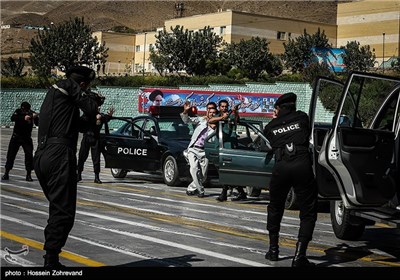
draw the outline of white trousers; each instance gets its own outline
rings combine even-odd
[[[188,186],[187,191],[193,191],[198,190],[199,193],[204,193],[204,188],[202,184],[205,180],[207,175],[208,163],[208,159],[206,158],[204,150],[198,148],[192,147],[188,149],[188,155],[187,155],[190,167],[190,173],[193,180]]]

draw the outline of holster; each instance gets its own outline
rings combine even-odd
[[[274,152],[275,154],[275,161],[287,160],[291,160],[294,157],[299,154],[302,154],[309,150],[307,147],[301,146],[297,146],[293,143],[289,143],[284,146],[285,147],[276,148]]]
[[[284,151],[285,156],[289,157],[290,158],[294,157],[296,154],[297,149],[295,144],[293,143],[287,143],[289,144],[285,144]]]

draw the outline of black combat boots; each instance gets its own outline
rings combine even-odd
[[[269,246],[269,251],[266,253],[265,258],[271,261],[278,261],[279,257],[279,244],[278,246],[279,239],[279,235],[277,234],[269,234],[270,245]]]
[[[27,171],[26,177],[26,181],[30,182],[34,181],[33,180],[31,176],[31,171]]]
[[[304,242],[298,241],[296,245],[296,250],[295,255],[292,262],[292,267],[315,267],[315,264],[310,262],[307,258],[306,256],[306,252],[308,244],[308,242]]]
[[[52,252],[46,252],[46,255],[43,256],[44,260],[44,268],[47,269],[51,270],[54,269],[61,269],[66,267],[60,263],[58,254],[56,254]]]
[[[99,177],[99,173],[95,173],[95,176],[94,183],[101,184],[102,184],[102,182]]]
[[[4,175],[2,176],[2,180],[9,180],[9,170],[6,169]]]
[[[222,202],[227,200],[227,197],[228,187],[223,186],[221,194],[220,193],[219,197],[216,198],[216,200]]]
[[[238,201],[247,199],[247,197],[246,193],[243,188],[244,187],[239,187],[237,188],[239,192],[238,196],[237,196],[233,198],[232,197],[232,201]]]
[[[10,179],[10,175],[9,177],[8,172],[6,169],[6,171],[3,176],[4,177],[0,177],[2,178],[0,179],[6,181]]]

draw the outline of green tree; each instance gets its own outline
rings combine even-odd
[[[361,71],[365,71],[374,66],[375,59],[375,55],[370,49],[369,45],[364,46],[360,46],[360,43],[356,41],[350,41],[352,42],[347,42],[346,46],[340,48],[345,49],[345,53],[343,55],[343,61],[346,66],[345,70],[347,73],[354,70]]]
[[[151,47],[150,49],[150,53],[149,58],[153,65],[153,66],[161,76],[163,76],[165,72],[165,70],[170,70],[169,67],[169,57],[165,55],[161,54],[160,54],[156,51],[155,51],[154,47]]]
[[[171,32],[167,32],[165,28],[156,35],[156,41],[155,45],[157,50],[156,56],[161,56],[161,60],[164,64],[166,68],[169,72],[177,72],[178,74],[185,69],[185,63],[188,59],[189,53],[189,34],[188,30],[183,31],[183,26],[176,25],[173,29],[171,26]]]
[[[307,33],[306,29],[304,29],[304,34],[294,39],[290,38],[288,43],[283,43],[285,51],[284,50],[283,59],[285,63],[286,68],[291,70],[294,73],[303,72],[305,67],[312,62],[314,56],[312,53],[312,48],[330,48],[331,46],[327,37],[324,30],[322,33],[318,27],[318,31],[314,34],[311,35]]]
[[[189,55],[186,67],[187,74],[202,75],[206,75],[210,74],[211,69],[206,65],[217,59],[218,55],[218,51],[217,51],[221,44],[222,38],[214,33],[209,26],[197,32],[190,33],[189,39],[190,41],[189,46],[190,44],[191,51]]]
[[[268,47],[269,43],[265,38],[253,37],[249,40],[242,39],[239,43],[232,43],[227,46],[224,50],[229,61],[232,65],[238,69],[247,77],[253,80],[257,80],[264,71],[270,73],[275,73],[276,67],[278,67],[279,63],[276,57],[271,54]]]
[[[78,65],[85,65],[94,66],[103,63],[107,57],[108,48],[105,47],[105,43],[101,44],[98,42],[97,37],[92,37],[92,31],[90,27],[84,23],[84,18],[75,18],[54,26],[51,29],[39,30],[38,35],[32,39],[29,48],[31,55],[31,65],[37,75],[44,77],[48,77],[52,69],[56,68],[62,71],[67,71],[70,67]]]
[[[6,77],[21,77],[26,76],[27,73],[22,73],[24,65],[24,61],[23,60],[20,56],[17,63],[12,57],[9,57],[6,62],[2,63],[1,74]]]
[[[320,62],[312,62],[304,68],[303,72],[301,74],[304,81],[309,83],[312,87],[314,87],[315,81],[318,76],[322,76],[327,77],[334,79],[335,76],[326,62],[318,63]]]
[[[156,35],[155,51],[154,49],[150,51],[150,59],[159,73],[165,70],[172,72],[186,71],[187,74],[192,75],[203,75],[208,74],[209,68],[206,66],[213,60],[217,59],[217,50],[221,43],[222,38],[213,33],[211,28],[207,27],[197,32],[190,32],[186,29],[185,31],[182,26],[177,25],[173,29],[171,26],[171,32],[167,32],[165,29]]]

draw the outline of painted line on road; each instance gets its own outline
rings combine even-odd
[[[34,240],[15,235],[2,230],[0,232],[0,236],[7,239],[26,245],[39,250],[43,250],[43,243],[38,242]],[[104,266],[105,266],[105,264],[100,262],[95,261],[67,251],[62,251],[59,256],[78,263],[93,267]],[[4,217],[3,215],[2,218]]]
[[[154,259],[160,262],[166,263],[166,261],[157,260],[157,257],[151,256],[142,252],[135,252],[127,248],[123,248],[103,242],[90,240],[86,238],[79,237],[69,234],[68,238],[80,241],[92,245],[121,253],[132,257],[136,257],[142,259]],[[22,220],[7,216],[3,215],[1,218],[5,220],[36,229],[43,231],[44,227],[33,224]],[[14,205],[8,205],[13,206],[21,210],[24,210],[28,212],[31,212],[43,215],[47,215],[47,212],[35,210],[23,207],[19,207]],[[86,222],[75,219],[75,222],[85,223]],[[82,258],[88,259],[86,256]],[[105,267],[105,264],[100,265]],[[97,262],[100,263],[102,262]]]
[[[209,256],[247,265],[252,266],[260,267],[261,266],[268,266],[266,264],[240,258],[233,257],[228,255],[206,250],[204,249],[185,245],[178,243],[144,235],[114,229],[91,223],[85,222],[87,224],[92,227],[127,236],[147,241],[185,250]],[[28,245],[34,248],[40,249],[43,247],[42,243],[31,240],[31,242],[25,242],[25,238],[20,237],[10,234],[8,235],[12,236],[16,239],[11,238],[7,235],[3,237],[5,237],[18,242],[24,244]],[[129,224],[127,220],[117,219],[103,215],[98,215],[84,212],[79,214],[82,214],[107,220],[114,220],[120,223]],[[32,225],[36,227],[40,227],[21,220],[6,216],[2,215],[2,219],[16,222],[21,224],[28,225]],[[63,252],[59,255],[70,259],[63,254],[68,252]],[[74,238],[72,235],[70,238]],[[1,235],[3,236],[3,231]],[[80,262],[75,260],[73,261]]]
[[[251,266],[260,267],[268,267],[269,265],[241,258],[233,257],[229,255],[224,254],[203,249],[170,241],[165,240],[154,237],[134,233],[126,231],[119,230],[98,225],[91,225],[98,229],[102,229],[111,232],[150,242],[157,243],[163,245],[188,251],[209,256],[242,264]]]
[[[360,260],[362,260],[370,262],[374,262],[386,265],[393,266],[399,266],[400,264],[397,264],[390,261],[385,261],[385,259],[387,260],[391,259],[389,258],[382,257],[382,255],[377,258],[372,258],[373,254],[372,253],[371,257],[364,257],[359,259]],[[330,247],[322,246],[320,247],[322,248],[317,248],[320,246],[316,245],[318,246],[310,246],[310,250],[324,254],[324,250],[328,248]],[[293,247],[292,242],[288,242],[291,244],[281,244],[284,245],[288,245],[288,247]],[[20,198],[19,200],[21,200]]]

